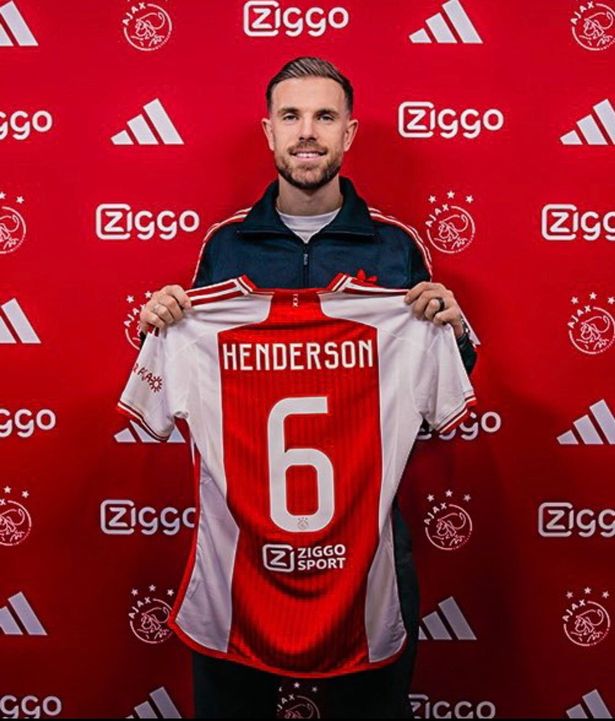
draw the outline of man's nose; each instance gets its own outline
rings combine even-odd
[[[316,130],[313,118],[305,116],[301,119],[301,123],[299,129],[299,134],[300,140],[315,139]]]

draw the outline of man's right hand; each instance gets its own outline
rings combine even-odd
[[[140,331],[146,333],[151,325],[161,329],[170,324],[182,318],[184,309],[191,308],[191,303],[190,299],[182,287],[178,285],[170,285],[162,288],[161,290],[154,292],[151,298],[143,307],[140,314]]]

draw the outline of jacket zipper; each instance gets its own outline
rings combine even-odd
[[[309,287],[309,254],[308,250],[309,248],[309,244],[305,246],[303,253],[303,287]]]

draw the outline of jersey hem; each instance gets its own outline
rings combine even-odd
[[[399,650],[386,659],[377,662],[360,664],[350,669],[325,672],[307,672],[284,669],[251,659],[247,659],[235,653],[218,651],[203,645],[196,641],[183,630],[172,616],[167,623],[168,627],[172,629],[182,641],[192,650],[211,657],[236,663],[269,673],[292,678],[329,678],[377,669],[392,664],[403,654],[408,642],[407,635]]]

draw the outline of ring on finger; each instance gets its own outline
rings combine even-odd
[[[436,314],[440,313],[446,309],[446,304],[443,298],[439,297],[435,299],[438,300],[439,304],[438,311],[437,309]]]

